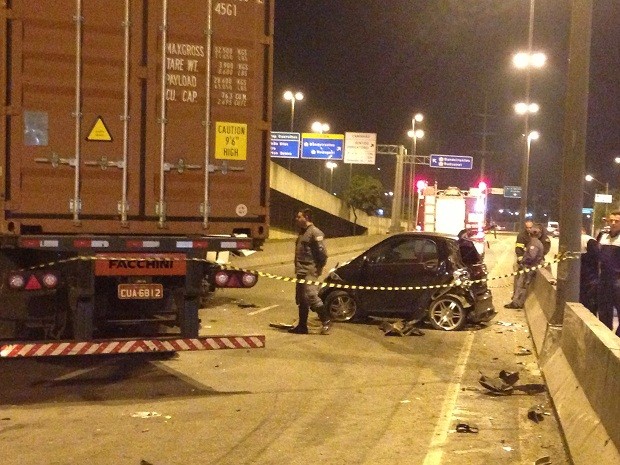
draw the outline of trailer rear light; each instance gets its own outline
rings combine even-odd
[[[56,287],[58,283],[58,278],[55,274],[51,273],[47,273],[43,275],[42,279],[43,285],[47,288],[51,289]]]
[[[35,275],[30,275],[24,288],[26,290],[38,290],[42,289],[41,283],[40,283]]]
[[[257,280],[257,276],[251,273],[244,273],[242,277],[242,282],[245,288],[246,287],[252,287],[256,284]]]
[[[24,287],[25,285],[25,277],[19,274],[14,274],[16,275],[11,275],[9,278],[9,287],[12,289],[20,289]]]
[[[230,278],[230,275],[225,271],[218,271],[215,275],[215,284],[219,287],[225,287],[228,282]]]

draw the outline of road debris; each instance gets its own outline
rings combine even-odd
[[[532,355],[532,351],[520,345],[515,353],[515,355],[521,356],[528,355]]]
[[[537,423],[538,423],[544,420],[544,416],[545,410],[543,405],[538,404],[531,407],[528,411],[527,418]]]
[[[286,330],[290,329],[294,327],[294,324],[281,323],[277,323],[271,322],[269,324],[270,327],[278,329],[286,329]]]
[[[379,327],[385,334],[385,336],[423,336],[424,334],[420,329],[415,327],[417,320],[408,321],[399,320],[393,323],[385,321],[380,323]]]
[[[461,433],[472,433],[476,434],[479,432],[479,428],[475,426],[467,424],[468,423],[458,423],[456,426],[456,432]]]
[[[505,370],[501,370],[497,378],[491,378],[481,373],[479,381],[480,384],[487,389],[497,394],[504,395],[508,395],[512,394],[513,386],[519,379],[519,372],[509,372]]]
[[[256,304],[247,302],[241,299],[241,300],[236,301],[236,304],[241,308],[256,308],[258,307]]]
[[[150,411],[139,411],[132,414],[131,415],[132,417],[137,418],[150,418],[159,417],[162,415],[159,413],[154,411],[148,412]]]

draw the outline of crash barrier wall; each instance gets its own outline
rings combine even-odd
[[[294,240],[267,240],[263,246],[263,250],[245,257],[231,257],[231,264],[238,267],[250,269],[253,267],[282,264],[293,264],[294,256]],[[325,240],[327,249],[330,255],[351,253],[352,255],[362,251],[375,244],[387,237],[387,234],[358,236],[335,238],[329,238]]]
[[[545,270],[539,270],[525,305],[529,326],[539,358],[539,362],[561,423],[572,458],[576,465],[598,463],[620,465],[620,340],[580,303],[567,303],[564,310],[564,317],[562,326],[549,324],[556,302],[555,279]]]

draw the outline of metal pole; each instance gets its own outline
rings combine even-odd
[[[291,112],[290,131],[293,132],[294,130],[294,122],[295,102],[295,97],[294,94],[291,100]]]
[[[520,221],[525,221],[527,212],[528,196],[528,182],[529,160],[529,111],[526,111],[524,117],[525,149],[526,153],[522,163],[521,181]],[[531,56],[533,43],[533,30],[534,22],[535,0],[530,0],[529,22],[528,31],[528,55]],[[530,102],[531,80],[531,69],[529,65],[526,68],[526,78],[525,103],[529,106]]]
[[[560,235],[559,252],[580,251],[581,210],[583,202],[583,189],[575,189],[575,186],[583,186],[584,176],[588,97],[592,12],[592,0],[572,0],[571,11],[571,26],[570,37],[564,137],[563,165],[560,212],[560,218],[563,233]],[[579,292],[580,261],[575,259],[561,261],[558,265],[556,309],[551,318],[550,324],[562,324],[566,302],[579,302]]]
[[[394,187],[394,195],[392,203],[392,208],[391,223],[389,232],[393,233],[401,231],[401,216],[402,202],[403,180],[403,168],[405,152],[405,148],[402,146],[398,146],[398,151],[396,155],[396,163]]]

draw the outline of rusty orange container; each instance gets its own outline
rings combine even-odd
[[[0,20],[0,51],[4,65],[0,71],[0,96],[4,115],[0,130],[0,207],[0,232],[5,236],[30,234],[161,235],[208,235],[242,233],[259,240],[268,237],[269,137],[271,122],[273,36],[273,0],[231,0],[222,3],[203,0],[14,0],[4,3]]]

